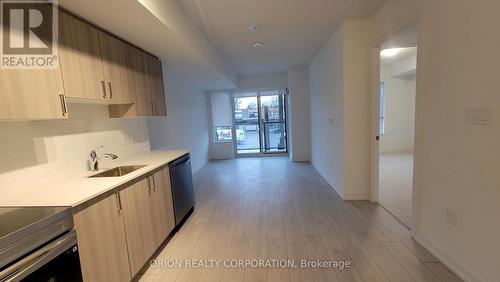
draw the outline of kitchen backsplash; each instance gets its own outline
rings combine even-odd
[[[105,146],[98,152],[102,153],[111,152],[117,154],[122,159],[144,151],[149,151],[150,147],[147,123],[146,118],[116,119],[109,119],[107,105],[83,104],[77,104],[69,103],[70,117],[66,120],[32,121],[0,121],[0,193],[3,187],[11,185],[25,177],[49,177],[58,178],[67,173],[81,174],[88,171],[88,157],[91,150],[99,146]],[[106,159],[101,159],[101,167],[109,166],[111,161]]]

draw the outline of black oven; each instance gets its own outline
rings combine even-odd
[[[26,281],[49,282],[83,281],[80,265],[76,234],[74,229],[71,210],[66,208],[8,208],[0,208],[0,230],[0,282]]]

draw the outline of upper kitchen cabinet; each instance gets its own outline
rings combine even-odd
[[[129,46],[128,50],[129,54],[129,58],[131,63],[131,71],[130,88],[133,93],[135,97],[134,104],[135,102],[135,115],[140,116],[152,116],[154,109],[151,100],[151,85],[149,77],[147,61],[147,54],[139,49],[132,46]]]
[[[49,119],[60,119],[67,118],[67,110],[62,80],[60,70],[20,70],[14,69],[10,70],[2,69],[0,72],[0,120],[26,120]]]
[[[153,106],[151,102],[151,85],[149,77],[146,53],[135,47],[130,45],[128,45],[126,49],[127,62],[129,67],[127,72],[128,82],[127,86],[128,88],[130,97],[133,103],[132,104],[112,105],[109,106],[109,113],[111,118],[135,117],[148,116],[153,116]]]
[[[150,116],[166,116],[165,101],[161,62],[153,56],[98,28],[64,11],[60,11],[59,17],[58,56],[57,66],[52,69],[0,69],[0,120],[26,120],[66,118],[68,114],[66,103],[66,97],[71,98],[73,102],[93,102],[109,104],[109,117],[114,118]]]
[[[108,101],[112,98],[105,81],[102,68],[98,30],[91,25],[65,12],[60,12],[59,17],[59,51],[60,65],[64,82],[64,87],[67,97],[74,98],[98,100]]]
[[[148,63],[148,68],[149,76],[151,84],[151,98],[153,105],[153,116],[166,116],[167,114],[166,109],[166,105],[164,87],[163,81],[162,66],[161,61],[150,55],[147,55]]]
[[[128,51],[129,45],[115,37],[105,32],[99,31],[99,40],[101,53],[103,74],[104,74],[105,85],[103,87],[106,91],[108,97],[112,103],[134,103],[134,98],[129,88],[129,79],[131,75],[130,62],[128,56]]]
[[[51,69],[0,69],[0,120],[25,120],[48,119],[57,119],[66,118],[67,114],[63,83],[59,66],[57,68]],[[5,25],[0,25],[0,32],[4,34]]]

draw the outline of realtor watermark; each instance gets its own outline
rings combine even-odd
[[[57,45],[58,31],[58,14],[57,1],[45,0],[28,0],[24,1],[20,0],[15,1],[11,0],[0,0],[0,19],[2,27],[0,36],[0,69],[55,69],[59,67],[58,58]]]
[[[269,259],[198,259],[186,260],[164,259],[154,259],[150,261],[150,267],[155,268],[267,268],[265,269],[274,268],[280,269],[303,268],[307,268],[311,269],[320,268],[332,268],[341,270],[352,267],[352,262],[349,260],[311,260]]]

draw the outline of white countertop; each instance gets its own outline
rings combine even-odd
[[[157,168],[162,166],[190,152],[190,150],[158,150],[143,153],[127,159],[114,161],[112,166],[135,165],[146,165],[146,166],[126,175],[119,177],[97,178],[86,178],[89,176],[106,170],[110,168],[103,168],[96,172],[89,172],[79,177],[69,177],[51,181],[43,182],[32,179],[27,176],[25,186],[17,189],[13,189],[0,195],[0,206],[69,206],[74,207],[130,181]]]

